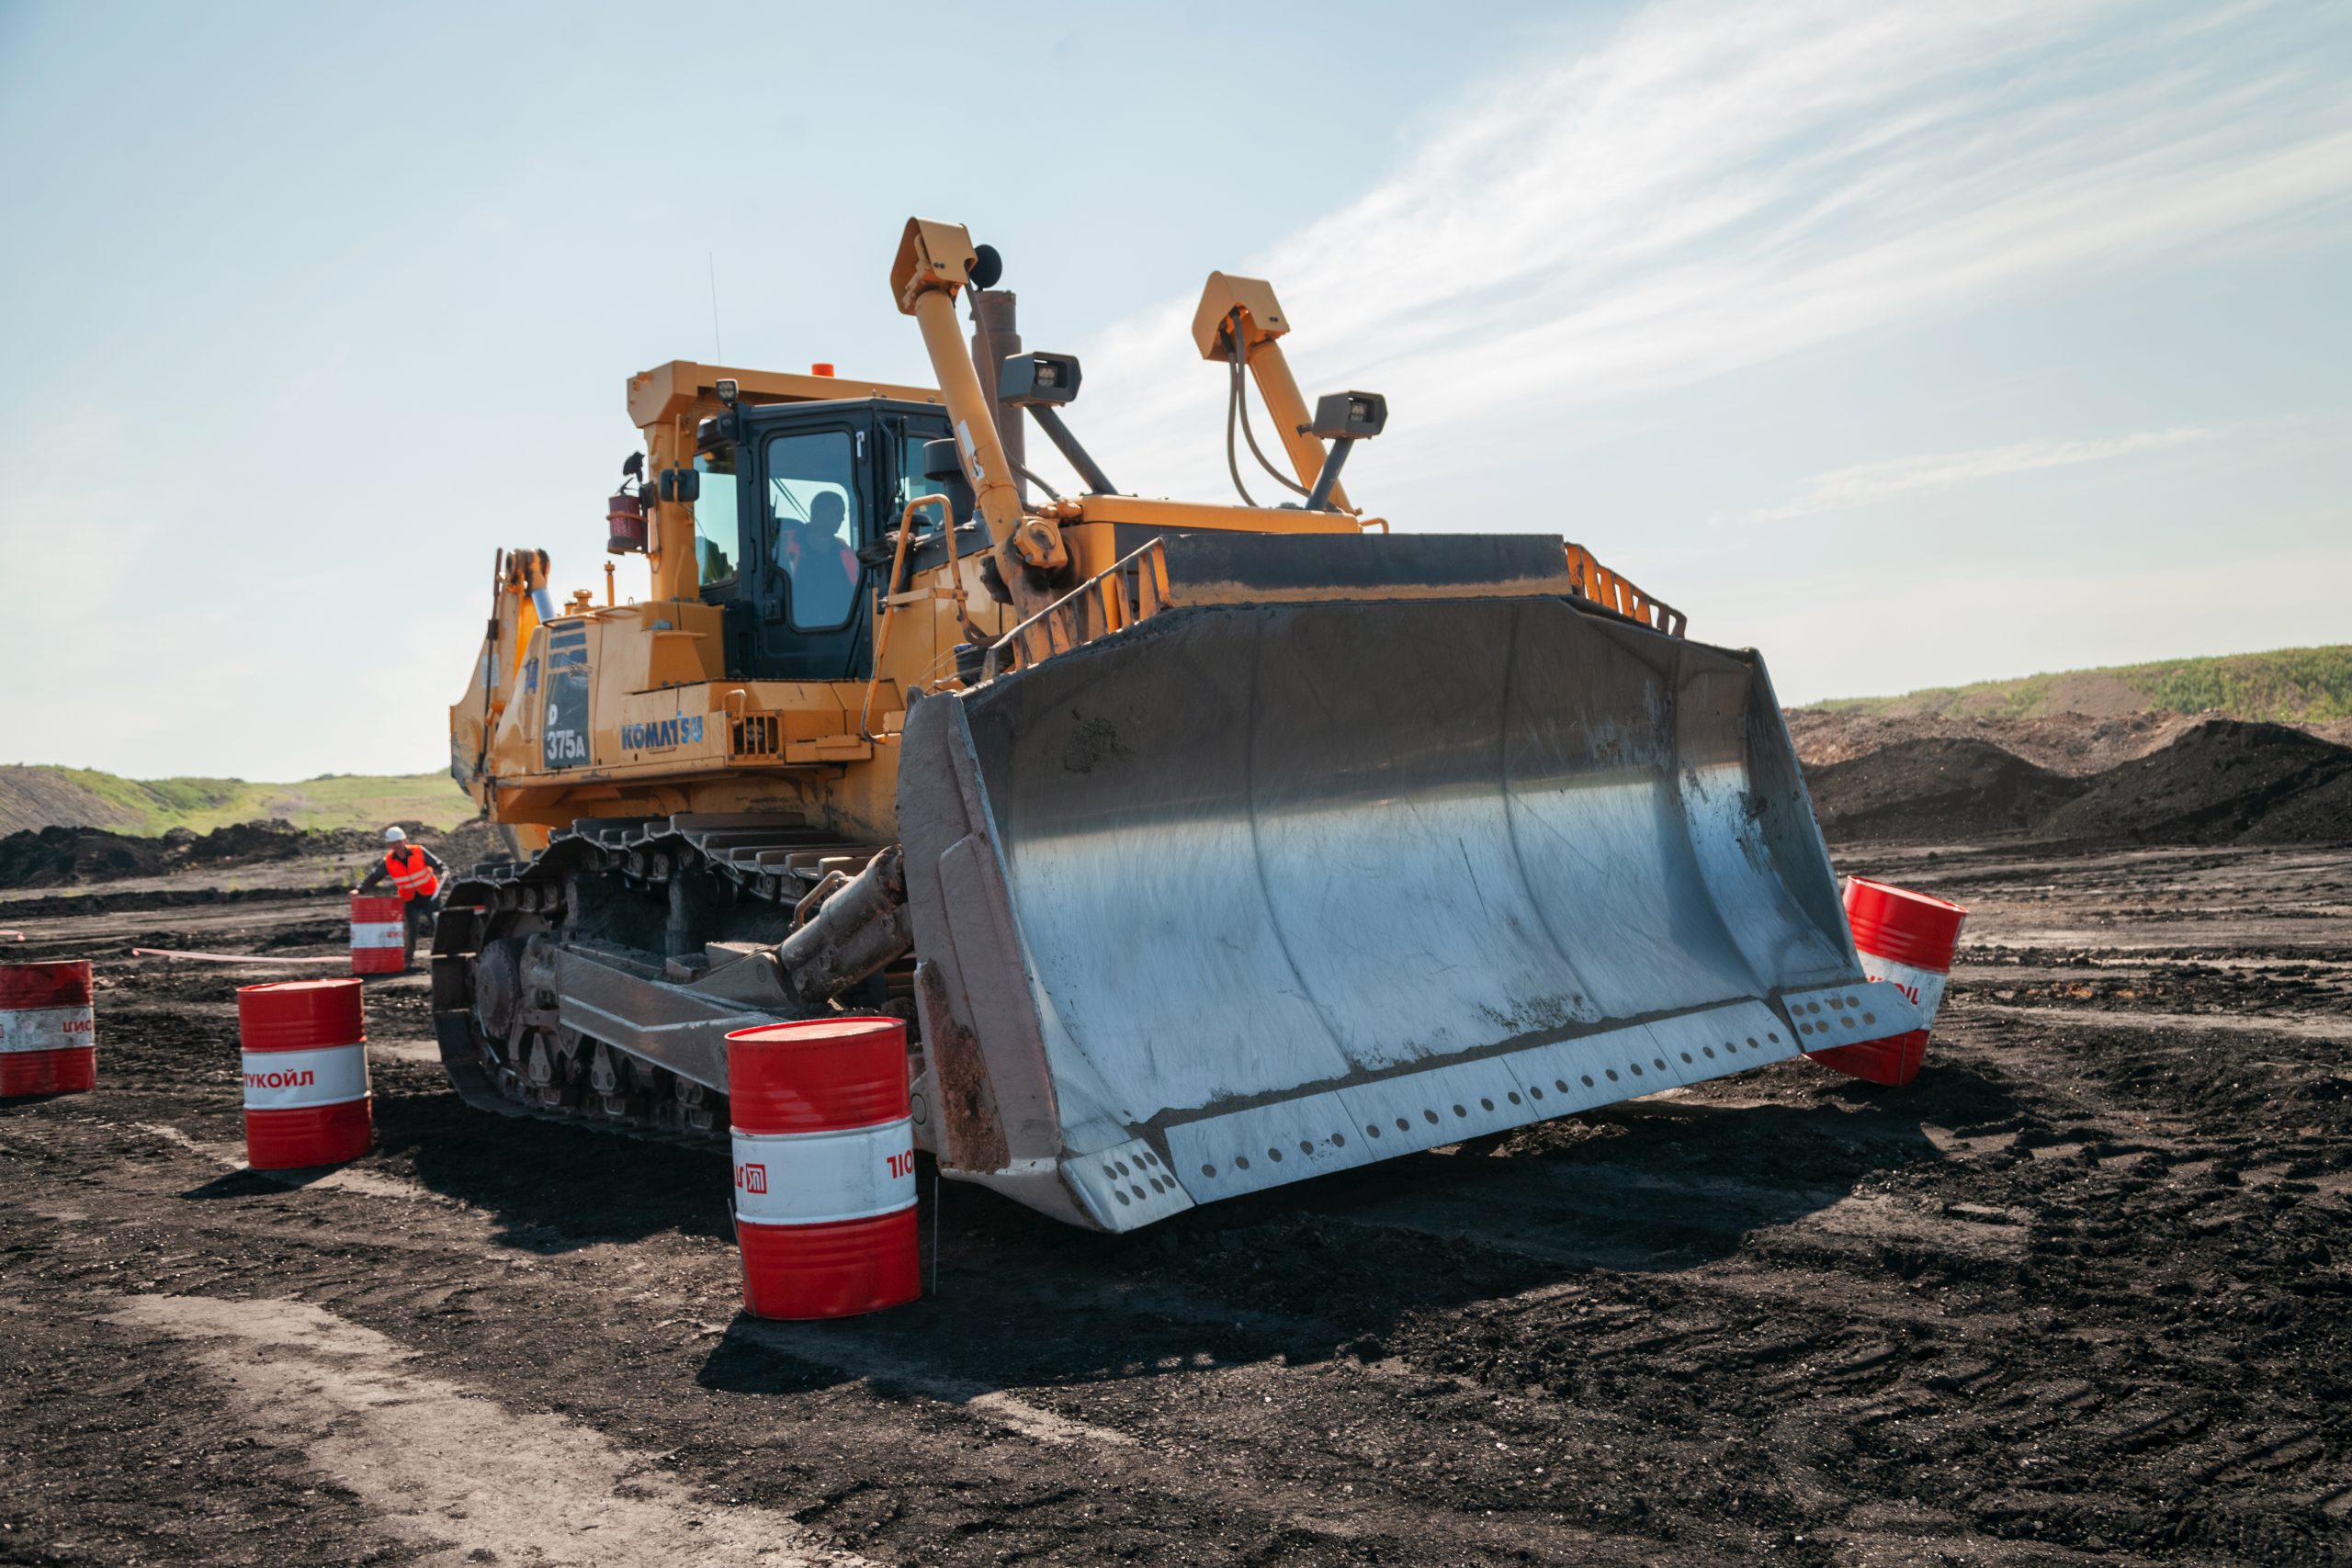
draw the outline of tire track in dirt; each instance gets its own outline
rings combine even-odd
[[[787,1517],[871,1559],[933,1562],[2331,1562],[2352,1554],[2351,1102],[2341,1042],[2285,1029],[2249,1053],[2245,1033],[2112,1016],[2105,994],[2009,1012],[1981,1006],[2003,966],[1965,964],[1926,1076],[1901,1093],[1849,1083],[1802,1064],[1204,1210],[1129,1238],[1080,1235],[951,1187],[935,1297],[863,1323],[775,1332],[739,1320],[720,1161],[474,1116],[453,1105],[429,1064],[390,1054],[379,1076],[379,1149],[352,1171],[391,1185],[287,1187],[221,1169],[235,1127],[234,1026],[219,977],[137,972],[101,1010],[102,1094],[0,1113],[0,1261],[33,1315],[31,1368],[97,1334],[45,1408],[28,1477],[0,1516],[76,1540],[51,1480],[107,1467],[82,1432],[135,1360],[177,1368],[192,1341],[91,1315],[136,1294],[298,1302],[387,1339],[403,1372],[494,1395],[509,1416],[568,1422],[718,1508]],[[2030,872],[1980,855],[1942,886],[2003,921],[2106,933],[2092,970],[2195,1020],[2215,1007],[2334,1023],[2352,856],[2073,859]],[[425,1550],[366,1542],[370,1508],[327,1489],[295,1450],[264,1488],[275,1509],[310,1484],[333,1562]],[[190,1391],[149,1368],[139,1389],[170,1443],[141,1452],[189,1458]],[[2232,921],[2325,974],[2245,976],[2255,945],[2198,947]],[[295,1548],[226,1546],[225,1523],[173,1560],[310,1563]],[[129,1469],[108,1483],[160,1518],[181,1506],[165,1472]],[[370,988],[370,1029],[409,1038],[421,997]],[[2118,932],[2178,953],[2109,963]],[[195,1149],[131,1128],[175,1127]]]
[[[1974,1001],[1971,1010],[1977,1013],[2084,1027],[2129,1028],[2174,1032],[2216,1032],[2229,1033],[2287,1036],[2352,1044],[2352,1021],[2104,1010],[2052,1005],[2016,1005]]]

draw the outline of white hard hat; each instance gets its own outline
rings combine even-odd
[[[382,836],[384,841],[389,842],[405,841],[407,836],[403,829],[395,825],[386,829]]]

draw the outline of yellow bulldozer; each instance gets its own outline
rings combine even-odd
[[[1076,1224],[1124,1232],[1193,1206],[1910,1028],[1909,1001],[1861,971],[1788,735],[1759,657],[1688,639],[1682,617],[1555,534],[1394,531],[1353,504],[1339,479],[1352,444],[1381,434],[1385,400],[1356,390],[1305,400],[1280,347],[1290,327],[1265,281],[1212,273],[1192,328],[1202,355],[1229,379],[1226,452],[1243,505],[1200,504],[1122,494],[1063,417],[1081,384],[1074,357],[1023,350],[999,257],[953,223],[909,221],[889,276],[893,300],[922,330],[934,388],[673,362],[628,380],[628,407],[644,439],[607,506],[611,551],[648,557],[646,599],[551,602],[543,552],[502,553],[489,630],[451,722],[453,770],[514,851],[455,880],[435,938],[432,1005],[448,1075],[474,1105],[678,1140],[724,1142],[729,1031],[846,1010],[909,1020],[916,1139],[941,1169]],[[1057,495],[1026,464],[1032,425],[1081,478],[1084,493]],[[1292,499],[1250,504],[1241,447]],[[1276,439],[1268,459],[1250,423],[1253,387]]]

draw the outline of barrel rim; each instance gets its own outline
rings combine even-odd
[[[243,1049],[259,1051],[334,1048],[364,1043],[367,1036],[363,982],[351,975],[263,982],[236,987],[240,1044]]]
[[[1939,897],[1860,875],[1849,874],[1847,880],[1850,887],[1864,889],[1884,896],[1894,901],[1914,903],[1935,910],[1964,916],[1969,912],[1966,907]]]
[[[727,1036],[729,1122],[738,1131],[759,1135],[876,1127],[906,1119],[911,1112],[906,1021],[886,1014],[854,1014],[793,1021],[729,1032]]]
[[[791,1048],[807,1048],[867,1039],[876,1034],[895,1032],[903,1036],[907,1027],[906,1021],[888,1014],[850,1014],[804,1020],[784,1021],[728,1032],[724,1037],[729,1047],[739,1043]],[[884,1025],[888,1028],[853,1027]]]
[[[1969,914],[1965,908],[1947,899],[1862,877],[1850,877],[1841,898],[1857,953],[1881,962],[1912,965],[1938,975],[1948,975],[1957,957],[1959,938]]]
[[[62,971],[70,973],[76,971],[85,975],[91,973],[91,960],[85,958],[0,961],[0,970],[17,971]]]
[[[70,1007],[94,1007],[94,971],[87,958],[0,963],[0,1009],[16,1011]]]
[[[254,983],[237,987],[237,994],[241,1000],[247,996],[257,993],[285,994],[347,987],[355,996],[361,994],[357,980],[348,976],[323,976]]]

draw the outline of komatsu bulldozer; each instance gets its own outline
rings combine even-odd
[[[1081,383],[1075,358],[1023,351],[996,254],[954,224],[910,220],[889,276],[893,301],[922,331],[934,387],[671,363],[628,380],[628,408],[644,440],[606,507],[613,552],[648,556],[647,598],[550,601],[542,552],[502,553],[486,637],[451,724],[454,772],[516,852],[455,880],[435,937],[435,1032],[453,1084],[474,1105],[662,1138],[724,1142],[729,1031],[849,1010],[908,1020],[916,1139],[940,1168],[1072,1224],[1124,1232],[1204,1203],[1912,1028],[1904,995],[1863,976],[1782,718],[1759,657],[1690,640],[1682,616],[1553,533],[1389,531],[1340,484],[1347,454],[1386,422],[1381,397],[1348,390],[1306,404],[1280,347],[1290,327],[1265,281],[1212,273],[1192,328],[1202,356],[1229,379],[1226,454],[1244,505],[1199,504],[1122,494],[1063,417]],[[1032,424],[1081,478],[1083,493],[1056,495],[1026,465]],[[1288,501],[1248,504],[1235,427]],[[1263,456],[1250,416],[1254,387],[1280,460]]]

